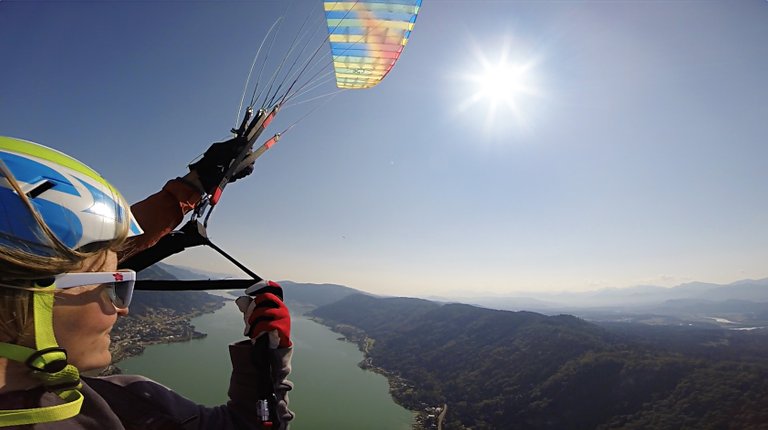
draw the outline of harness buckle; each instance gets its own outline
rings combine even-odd
[[[33,370],[53,374],[59,372],[67,366],[67,353],[65,349],[60,347],[50,347],[35,351],[26,359],[25,364]],[[56,353],[63,354],[63,358],[59,357],[47,358],[45,356],[52,353]],[[36,363],[38,360],[42,362],[42,367],[38,361],[38,363]]]
[[[78,376],[78,378],[73,380],[57,384],[45,385],[45,388],[49,391],[56,392],[70,390],[75,389],[79,389],[81,384],[81,380]]]

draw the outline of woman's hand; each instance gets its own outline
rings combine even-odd
[[[215,187],[219,185],[230,166],[244,148],[248,141],[241,137],[237,137],[226,141],[214,143],[207,149],[202,158],[198,161],[189,165],[190,171],[196,173],[200,183],[206,192],[211,193]],[[229,182],[233,182],[246,176],[253,172],[254,166],[254,160],[247,156],[250,152],[241,163],[232,173]]]

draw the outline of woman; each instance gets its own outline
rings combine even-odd
[[[49,148],[22,140],[0,137],[0,427],[43,429],[227,429],[286,428],[293,415],[287,408],[287,393],[293,385],[285,379],[290,371],[291,350],[289,313],[282,301],[280,286],[271,282],[264,285],[268,293],[238,299],[238,306],[245,312],[246,334],[251,339],[229,346],[233,365],[228,404],[213,408],[198,405],[153,381],[138,376],[80,377],[80,372],[102,368],[111,363],[109,332],[118,317],[127,315],[136,273],[117,270],[119,260],[146,248],[176,227],[201,197],[205,184],[216,183],[223,168],[235,157],[226,143],[214,144],[185,177],[169,181],[162,190],[130,208],[113,187],[85,164]],[[252,360],[255,339],[264,334],[270,335],[272,377],[266,379]],[[264,387],[273,384],[278,422],[265,418],[262,409]],[[237,178],[248,174],[253,169],[246,165]]]

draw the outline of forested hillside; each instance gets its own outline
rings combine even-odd
[[[289,281],[279,281],[280,285],[283,286],[285,302],[291,310],[292,314],[299,315],[306,313],[318,307],[326,305],[337,301],[352,294],[361,294],[361,291],[339,285],[329,284],[314,284],[300,283]]]
[[[768,350],[760,333],[713,331],[670,332],[673,338],[686,338],[681,342],[664,342],[663,328],[646,334],[642,328],[603,327],[566,315],[550,317],[530,312],[498,311],[457,304],[442,305],[418,299],[386,299],[354,295],[315,310],[312,314],[330,325],[351,325],[364,331],[373,341],[367,353],[373,364],[407,380],[408,387],[395,389],[393,393],[398,401],[411,408],[448,404],[445,429],[592,429],[596,428],[657,429],[689,428],[694,429],[766,429],[768,424]]]
[[[222,306],[227,299],[200,291],[142,291],[136,290],[131,303],[129,316],[136,317],[145,316],[148,312],[153,313],[160,309],[167,309],[179,314],[210,312]],[[169,280],[175,280],[180,279],[175,273],[183,272],[183,269],[162,263],[158,263],[145,269],[137,274],[138,279]],[[206,279],[199,275],[189,278]]]

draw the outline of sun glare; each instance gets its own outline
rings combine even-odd
[[[496,61],[492,61],[480,52],[476,53],[475,70],[463,76],[469,87],[460,108],[462,112],[472,109],[478,111],[482,115],[486,131],[492,131],[514,126],[517,130],[530,128],[531,119],[537,100],[541,95],[537,79],[536,63],[534,59],[528,59],[520,61],[513,61],[505,48]]]
[[[500,64],[493,67],[489,68],[482,74],[476,77],[477,87],[477,97],[493,104],[504,104],[509,107],[515,109],[518,101],[526,94],[532,92],[527,77],[527,67],[508,64]]]

